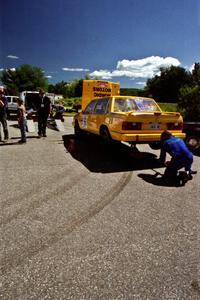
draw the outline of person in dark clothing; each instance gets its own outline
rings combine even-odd
[[[51,103],[50,99],[46,96],[45,97],[45,92],[42,90],[39,91],[37,107],[38,119],[38,137],[40,138],[41,136],[45,137],[47,136],[46,134],[47,120],[51,110]]]
[[[4,137],[4,141],[7,141],[9,137],[8,133],[7,118],[7,110],[8,106],[6,97],[4,95],[4,91],[2,90],[0,90],[0,142],[1,140],[1,123],[3,127]]]
[[[166,168],[165,170],[164,177],[176,178],[178,176],[178,172],[181,168],[185,168],[186,173],[187,171],[188,179],[192,179],[192,174],[196,174],[196,171],[192,171],[193,155],[189,150],[183,140],[179,138],[172,136],[171,132],[165,131],[161,134],[161,144],[162,144],[159,161],[166,164]],[[165,162],[167,152],[171,156],[171,160],[169,162]]]

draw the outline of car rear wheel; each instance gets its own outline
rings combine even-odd
[[[161,142],[157,141],[158,142],[153,142],[149,143],[150,148],[154,150],[159,150],[161,147]]]
[[[191,150],[196,151],[194,150],[199,150],[200,148],[200,139],[199,137],[194,135],[193,137],[192,135],[185,138],[187,139],[185,140],[186,144]]]

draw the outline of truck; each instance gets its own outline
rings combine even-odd
[[[92,99],[100,98],[110,96],[115,96],[120,95],[120,84],[117,82],[104,81],[96,80],[83,80],[82,99],[81,105],[81,109],[84,110],[88,104]]]

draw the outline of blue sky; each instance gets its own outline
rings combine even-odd
[[[42,68],[50,83],[55,83],[63,80],[69,82],[76,78],[83,78],[87,73],[92,77],[97,76],[101,79],[120,82],[121,87],[133,87],[142,88],[147,79],[159,73],[159,68],[163,66],[175,65],[190,69],[195,62],[200,62],[200,0],[194,0],[87,0],[0,0],[0,70],[8,68],[14,69],[23,64],[29,64]]]

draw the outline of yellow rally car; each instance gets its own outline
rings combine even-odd
[[[92,100],[85,108],[85,109],[74,116],[73,123],[75,135],[79,135],[83,131],[99,135],[108,142],[115,141],[127,142],[133,145],[140,143],[148,143],[152,149],[157,149],[160,147],[160,136],[163,130],[169,130],[175,137],[185,138],[185,134],[182,132],[183,126],[183,119],[179,112],[163,112],[155,101],[150,98],[131,96],[112,96],[110,97],[105,97]]]

